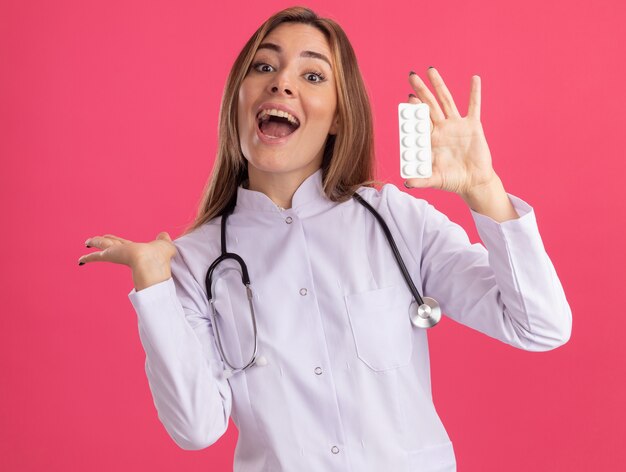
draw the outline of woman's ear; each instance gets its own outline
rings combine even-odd
[[[338,130],[339,122],[339,118],[337,113],[330,128],[329,133],[331,135],[336,135]]]

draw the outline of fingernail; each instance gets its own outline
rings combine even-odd
[[[85,262],[79,262],[78,265],[81,266],[85,264]]]
[[[429,69],[433,69],[434,67],[433,66],[429,66]]]
[[[410,71],[409,76],[417,74],[413,71]]]
[[[416,95],[412,93],[411,92],[408,96],[410,97],[408,98],[416,98]]]
[[[407,189],[414,188],[410,186],[409,186],[406,180],[404,183],[404,185]]]
[[[90,240],[90,238],[89,238],[85,241],[85,245],[89,244]]]

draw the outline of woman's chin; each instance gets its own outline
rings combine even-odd
[[[253,158],[248,160],[248,173],[283,175],[297,173],[309,173],[318,169],[321,165],[321,159],[314,159],[305,162],[301,161],[296,162],[293,158],[293,155],[279,154],[274,151],[269,153],[260,153]]]

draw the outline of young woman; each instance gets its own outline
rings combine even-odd
[[[480,79],[473,76],[468,116],[462,117],[436,68],[427,70],[436,98],[415,72],[408,79],[415,91],[409,102],[429,104],[432,122],[433,178],[407,180],[406,187],[434,187],[458,193],[469,206],[484,245],[470,244],[464,231],[427,203],[389,184],[374,188],[371,110],[352,47],[341,28],[332,20],[320,18],[306,8],[291,8],[275,14],[262,25],[242,49],[228,77],[221,107],[219,145],[215,165],[194,225],[173,243],[166,232],[150,243],[135,243],[113,235],[90,237],[85,244],[101,250],[81,257],[80,262],[107,261],[131,266],[135,288],[128,294],[138,316],[140,337],[146,353],[146,372],[159,417],[174,441],[184,449],[202,449],[214,443],[225,431],[231,416],[240,433],[235,454],[235,471],[452,471],[456,468],[453,447],[432,402],[426,329],[413,325],[418,304],[393,252],[397,252],[418,292],[438,300],[446,316],[518,348],[534,351],[550,350],[567,342],[571,332],[571,313],[558,278],[541,242],[532,207],[506,192],[494,169],[480,121]],[[365,203],[380,215],[396,245],[394,250],[381,223]]]

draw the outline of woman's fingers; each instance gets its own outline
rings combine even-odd
[[[414,71],[409,76],[409,81],[417,96],[421,101],[429,106],[431,119],[436,123],[445,119],[445,116],[433,94],[419,76]]]
[[[119,241],[123,243],[127,243],[132,242],[132,241],[110,234],[106,234],[102,236],[105,237],[113,239]]]
[[[167,232],[162,232],[157,235],[157,239],[161,239],[170,242],[172,242],[171,238]]]
[[[461,117],[451,94],[438,71],[434,67],[430,67],[427,72],[430,81],[434,88],[440,103],[442,104],[444,114],[448,117]]]
[[[468,117],[473,118],[480,120],[481,96],[481,80],[479,75],[473,75],[471,81],[471,86],[469,102],[468,111]]]
[[[86,263],[98,261],[105,261],[106,253],[106,252],[108,248],[101,251],[94,252],[86,255],[81,256],[78,261],[79,265],[82,265]]]
[[[428,178],[410,178],[405,181],[404,184],[406,188],[442,188],[442,179],[440,174],[433,172],[432,176]]]
[[[438,71],[434,67],[430,67],[427,72],[429,79],[435,90],[437,97],[431,92],[425,83],[416,73],[412,72],[409,77],[409,82],[414,89],[419,99],[429,105],[431,117],[434,123],[438,122],[450,117],[461,117],[451,94]]]
[[[408,103],[413,104],[417,104],[422,103],[420,99],[415,95],[413,94],[409,94]]]
[[[110,262],[132,266],[139,258],[148,257],[153,257],[162,258],[168,260],[175,256],[177,250],[170,236],[167,232],[160,232],[154,241],[146,242],[135,242],[110,234],[88,238],[85,242],[86,246],[100,249],[100,251],[93,252],[80,257],[78,261],[80,266],[89,262],[102,261]]]
[[[90,247],[105,248],[109,247],[116,244],[122,244],[126,242],[130,242],[131,241],[122,240],[122,238],[112,237],[112,235],[104,235],[102,236],[95,236],[90,238],[85,241],[85,245]]]
[[[102,249],[101,251],[94,252],[80,257],[78,261],[80,266],[85,263],[97,261],[105,261],[107,260],[106,256],[108,255],[107,249],[110,247],[133,242],[110,234],[106,234],[102,236],[95,236],[87,239],[85,242],[86,247],[92,247]]]

